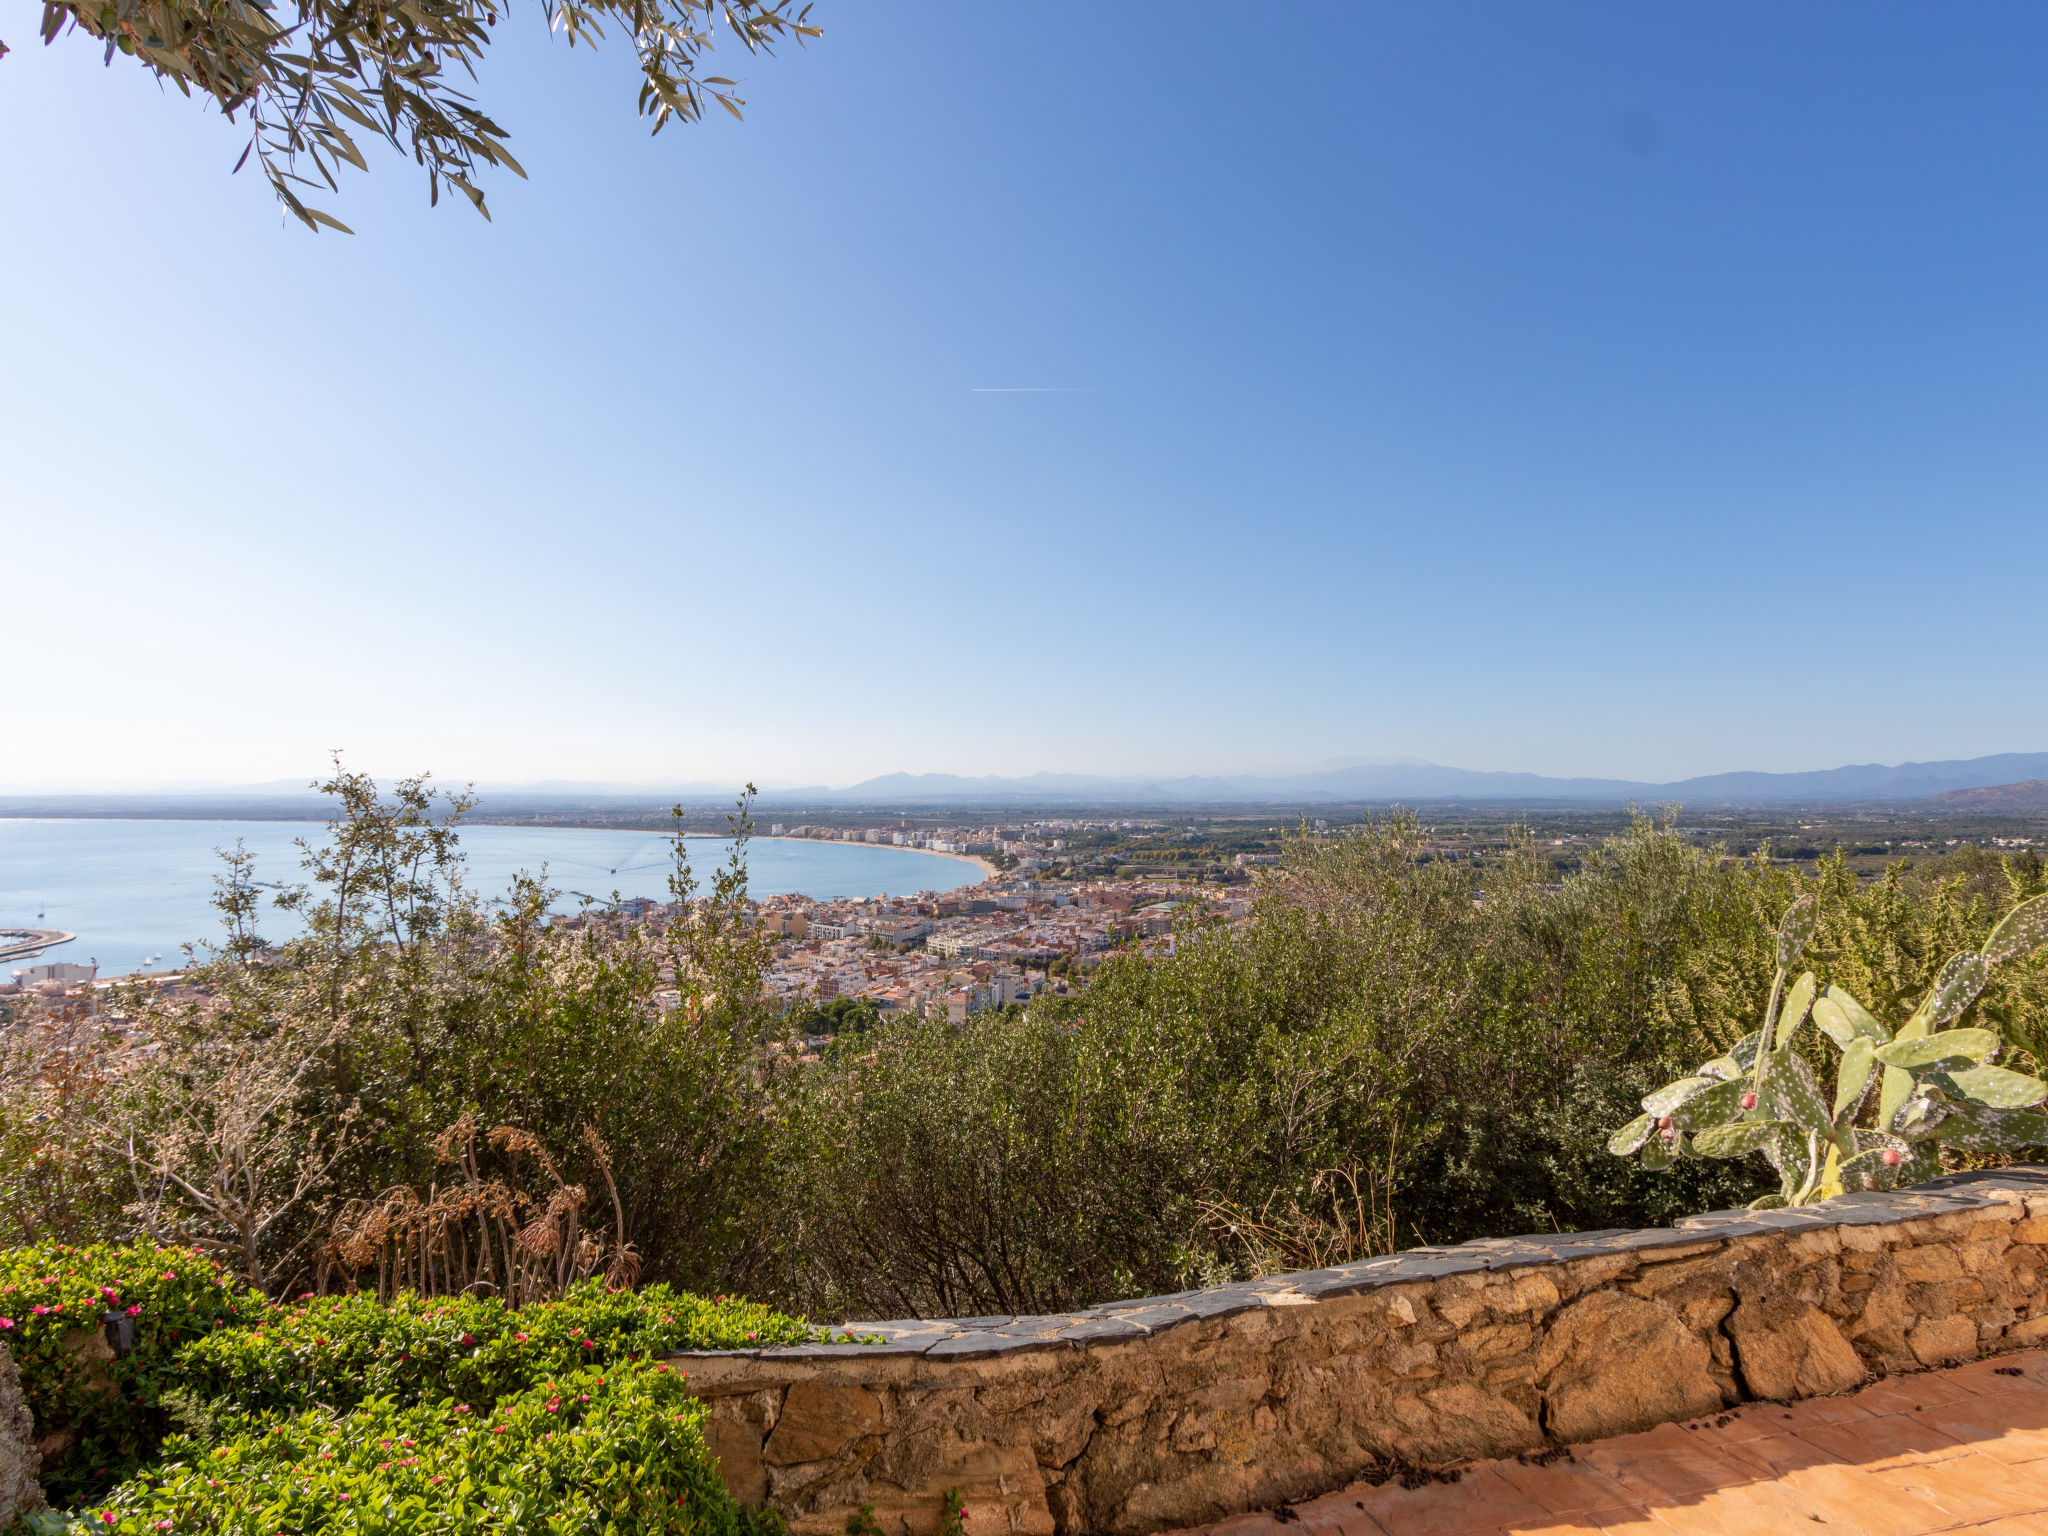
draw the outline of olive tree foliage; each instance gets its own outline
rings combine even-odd
[[[1420,829],[1399,815],[1347,838],[1303,838],[1287,881],[1268,892],[1248,929],[1184,922],[1168,959],[1118,955],[1100,965],[1079,998],[978,1016],[963,1032],[940,1020],[898,1020],[847,1038],[795,1084],[778,1207],[788,1294],[810,1307],[867,1316],[1042,1312],[1390,1248],[1397,1237],[1386,1211],[1407,1161],[1403,1120],[1427,1105],[1472,999],[1475,915],[1463,873],[1415,862]]]
[[[424,168],[435,203],[445,184],[489,217],[478,173],[490,167],[525,174],[505,145],[509,135],[461,86],[475,75],[507,0],[46,0],[40,30],[45,43],[76,30],[104,44],[106,64],[125,54],[185,95],[211,99],[229,119],[247,124],[248,142],[236,170],[253,155],[285,208],[310,228],[348,228],[303,195],[339,190],[337,174],[344,165],[367,171],[363,146],[380,139]],[[721,31],[753,55],[822,35],[796,0],[540,0],[540,17],[571,44],[595,45],[614,27],[631,39],[642,76],[638,108],[657,132],[672,119],[695,122],[711,102],[738,117],[744,103],[732,78],[704,71]]]

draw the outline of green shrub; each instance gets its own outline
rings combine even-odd
[[[559,1300],[512,1310],[493,1297],[421,1298],[405,1292],[386,1305],[369,1292],[269,1306],[254,1328],[216,1333],[185,1350],[175,1365],[181,1381],[197,1399],[246,1411],[297,1411],[321,1406],[342,1412],[370,1398],[387,1398],[404,1407],[450,1399],[480,1409],[566,1371],[700,1349],[743,1348],[821,1340],[826,1332],[761,1305],[724,1297],[712,1301],[657,1285],[638,1292],[607,1291],[593,1279],[574,1287]]]
[[[173,1428],[184,1428],[188,1445],[260,1413],[346,1412],[374,1398],[400,1410],[449,1400],[479,1414],[577,1370],[607,1369],[691,1349],[740,1348],[823,1339],[825,1331],[757,1304],[725,1297],[709,1300],[656,1286],[637,1292],[607,1292],[598,1281],[584,1282],[556,1301],[513,1310],[493,1298],[422,1299],[407,1293],[385,1306],[367,1293],[276,1304],[227,1277],[207,1256],[178,1248],[41,1247],[0,1251],[0,1335],[10,1343],[39,1433],[73,1430],[75,1442],[46,1461],[41,1480],[54,1505],[87,1501],[150,1461]],[[137,1326],[133,1351],[109,1360],[100,1331],[102,1316],[113,1304]]]
[[[726,1493],[701,1433],[706,1407],[689,1397],[682,1371],[658,1362],[574,1370],[506,1398],[482,1413],[452,1399],[403,1407],[386,1397],[372,1397],[346,1415],[322,1408],[289,1416],[254,1414],[224,1419],[215,1441],[177,1435],[165,1445],[162,1461],[83,1514],[86,1528],[133,1536],[165,1530],[260,1536],[282,1531],[338,1536],[443,1533],[602,1533],[613,1536],[668,1532],[732,1536],[773,1521],[743,1513]]]
[[[72,1446],[47,1460],[41,1476],[46,1492],[59,1503],[128,1472],[153,1453],[171,1423],[165,1393],[181,1385],[175,1358],[196,1340],[235,1329],[262,1314],[264,1298],[229,1277],[203,1254],[173,1248],[46,1245],[0,1251],[0,1327],[20,1370],[24,1394],[40,1433],[74,1430]],[[100,1319],[110,1306],[133,1319],[135,1348],[119,1358],[108,1359]]]

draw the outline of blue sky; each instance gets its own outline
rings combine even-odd
[[[354,238],[284,226],[231,128],[77,38],[39,46],[36,6],[8,0],[0,65],[0,639],[9,662],[0,787],[310,775],[333,745],[366,767],[492,779],[851,781],[883,770],[1237,772],[1375,756],[1641,779],[2048,747],[2043,628],[2048,381],[2048,11],[2017,5],[1110,5],[818,0],[819,43],[743,64],[749,117],[644,134],[627,49],[567,51],[515,9],[479,90],[533,178],[490,182],[495,223],[427,201],[413,166],[388,152],[329,201]]]

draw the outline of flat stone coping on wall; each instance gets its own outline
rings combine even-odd
[[[907,1320],[853,1325],[884,1340],[684,1355],[693,1386],[714,1410],[706,1433],[737,1496],[775,1506],[799,1536],[837,1536],[861,1504],[872,1504],[888,1536],[934,1531],[949,1487],[967,1498],[969,1536],[1142,1535],[1316,1494],[1403,1465],[1440,1466],[1639,1430],[1747,1401],[1825,1395],[1880,1375],[2048,1340],[2048,1168],[2030,1166],[1946,1177],[1899,1192],[1854,1194],[1801,1210],[1709,1212],[1668,1227],[1481,1239],[1218,1288],[1105,1304],[1057,1316]]]

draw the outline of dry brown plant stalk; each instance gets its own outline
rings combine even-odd
[[[1300,1270],[1320,1269],[1394,1251],[1396,1227],[1392,1193],[1392,1158],[1385,1176],[1349,1165],[1324,1169],[1314,1176],[1305,1205],[1274,1191],[1255,1213],[1233,1200],[1214,1195],[1200,1202],[1200,1217],[1219,1246],[1240,1256],[1249,1278]]]
[[[484,1134],[475,1118],[467,1114],[436,1137],[433,1147],[439,1161],[456,1166],[460,1180],[447,1186],[431,1185],[423,1198],[410,1186],[395,1186],[370,1200],[350,1200],[338,1210],[319,1256],[315,1288],[324,1294],[337,1283],[350,1291],[361,1286],[363,1273],[374,1268],[376,1292],[383,1301],[406,1289],[424,1296],[496,1294],[513,1307],[558,1296],[575,1283],[601,1272],[609,1289],[631,1289],[637,1281],[642,1260],[626,1236],[622,1206],[612,1180],[610,1151],[591,1126],[584,1133],[611,1192],[616,1233],[608,1240],[583,1228],[584,1186],[567,1182],[539,1138],[515,1126],[497,1126]],[[480,1154],[484,1148],[495,1148],[516,1166],[520,1156],[533,1156],[554,1189],[537,1199],[503,1177],[485,1175]]]

